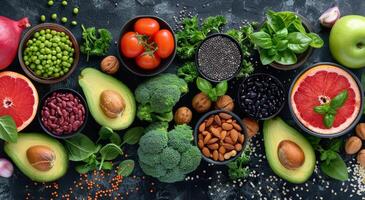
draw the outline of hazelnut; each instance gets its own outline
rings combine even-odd
[[[111,118],[115,118],[119,116],[124,111],[125,107],[125,102],[123,98],[122,98],[120,94],[112,90],[105,90],[101,93],[100,98],[100,107],[101,109],[107,117]]]
[[[111,55],[104,58],[101,62],[101,70],[108,74],[114,74],[118,71],[119,67],[119,61],[116,57]]]
[[[217,108],[215,109],[220,109],[224,110],[233,111],[234,107],[234,103],[232,98],[231,97],[227,95],[222,95],[224,96],[220,96],[216,102],[215,107]]]
[[[362,142],[360,138],[356,136],[352,136],[346,140],[345,147],[345,152],[350,155],[357,153],[361,148],[362,146]]]
[[[289,140],[284,140],[279,143],[277,152],[280,163],[286,168],[289,169],[294,169],[298,168],[302,166],[305,160],[305,156],[303,150],[295,143]]]
[[[358,153],[357,158],[357,163],[361,164],[360,165],[360,166],[365,167],[365,149],[363,149]]]
[[[356,135],[362,139],[363,140],[365,140],[365,123],[359,123],[356,127]]]
[[[242,121],[242,122],[244,125],[248,134],[249,138],[252,138],[253,137],[258,133],[259,129],[259,125],[257,121],[250,118],[244,118]]]
[[[201,92],[194,96],[194,97],[192,101],[192,105],[195,110],[200,113],[203,113],[209,110],[211,106],[212,102],[211,101],[207,95]]]
[[[190,122],[192,118],[192,113],[190,109],[186,107],[181,107],[177,109],[175,113],[174,118],[176,124],[186,124],[190,123]]]
[[[26,154],[28,160],[31,165],[36,169],[40,171],[49,171],[54,165],[54,161],[55,163],[56,156],[53,150],[46,146],[40,145],[35,145],[37,146],[33,146],[27,149]]]

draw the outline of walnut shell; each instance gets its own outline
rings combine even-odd
[[[231,97],[227,95],[222,95],[224,96],[220,96],[216,102],[215,107],[217,108],[215,109],[220,109],[224,110],[233,111],[234,107],[234,103],[232,98]]]
[[[190,123],[190,122],[192,118],[192,112],[189,108],[185,107],[181,107],[177,109],[175,113],[174,118],[176,124],[186,124]]]
[[[27,149],[26,154],[26,156],[30,164],[36,169],[40,171],[49,171],[54,165],[54,161],[55,163],[56,156],[53,150],[50,148],[46,146],[40,145],[36,145]]]
[[[194,96],[194,97],[192,101],[192,105],[195,110],[199,113],[203,113],[208,111],[210,108],[212,103],[208,96],[205,94],[201,92]]]
[[[112,90],[105,90],[101,93],[100,98],[100,107],[103,112],[107,117],[111,118],[115,118],[119,116],[124,110],[126,105],[124,100],[120,94]]]
[[[100,66],[102,71],[108,74],[114,74],[118,71],[119,67],[119,61],[116,57],[111,55],[104,58],[101,62]]]
[[[250,139],[251,138],[253,137],[258,133],[259,129],[259,125],[257,121],[250,118],[244,118],[242,121],[242,122],[246,129],[247,133]]]
[[[363,140],[365,140],[365,123],[359,123],[356,127],[356,135],[362,139]]]
[[[357,155],[357,163],[361,164],[360,165],[360,166],[365,167],[365,149],[362,149]]]
[[[360,138],[356,136],[352,136],[346,140],[345,147],[345,152],[350,155],[357,153],[361,148],[362,146],[362,142]]]

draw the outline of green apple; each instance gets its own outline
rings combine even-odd
[[[341,64],[349,68],[360,68],[365,67],[365,17],[357,15],[349,15],[340,18],[334,25],[330,33],[329,41],[329,45],[332,56]]]

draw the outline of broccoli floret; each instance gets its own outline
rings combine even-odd
[[[176,169],[168,170],[167,173],[163,176],[159,177],[159,179],[161,182],[172,183],[184,180],[185,176],[185,174],[181,172],[178,168],[174,168]]]
[[[160,160],[160,154],[156,154],[148,153],[143,152],[141,148],[138,148],[137,152],[139,160],[148,165],[151,166],[157,165],[157,164],[161,163]]]
[[[181,156],[181,160],[179,165],[179,169],[184,173],[186,174],[191,172],[195,170],[199,165],[201,160],[201,154],[200,150],[196,147],[192,145],[190,145],[190,146]]]
[[[180,161],[180,158],[181,156],[179,152],[170,147],[168,147],[163,150],[164,151],[160,154],[161,156],[161,164],[167,169],[172,169],[178,165]]]
[[[177,73],[177,75],[181,78],[182,78],[188,83],[192,82],[198,77],[198,73],[195,64],[193,62],[189,62],[185,64],[182,67],[178,68]]]
[[[179,101],[181,93],[180,92],[177,86],[175,86],[161,85],[161,86],[155,89],[154,93],[151,97],[150,101],[151,111],[157,113],[164,113],[168,112],[172,110],[174,105]]]
[[[165,176],[167,172],[167,169],[160,164],[154,165],[155,166],[150,166],[140,161],[139,163],[141,168],[145,174],[158,178],[162,176]]]
[[[148,103],[150,99],[151,95],[151,91],[146,87],[144,86],[146,85],[142,85],[138,87],[137,87],[135,91],[135,95],[136,101],[142,104],[143,105]]]
[[[147,87],[149,87],[149,89],[154,88],[157,86],[162,85],[170,85],[168,86],[174,85],[178,87],[181,93],[187,93],[188,91],[188,86],[186,82],[182,79],[181,79],[175,74],[167,73],[163,73],[165,74],[161,74],[153,78],[148,81],[149,83]]]
[[[173,114],[171,110],[170,112],[162,113],[161,114],[153,113],[152,118],[153,121],[155,121],[170,122],[173,118]]]
[[[160,121],[162,122],[154,122],[149,125],[145,128],[145,133],[146,133],[152,130],[160,130],[167,131],[169,125],[168,122]]]
[[[138,107],[137,112],[137,117],[141,120],[150,122],[154,119],[152,119],[151,110],[150,106],[148,104],[142,105],[144,104],[140,104]]]
[[[168,139],[169,137],[168,145],[180,152],[184,152],[185,151],[191,146],[192,134],[193,132],[190,126],[186,125],[178,125],[172,130],[168,133]]]
[[[146,153],[150,153],[152,154],[156,153],[160,153],[164,150],[163,149],[167,147],[168,138],[167,136],[167,132],[159,130],[152,130],[141,137],[140,140],[139,144],[142,151]]]

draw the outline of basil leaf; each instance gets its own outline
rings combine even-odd
[[[272,56],[272,52],[275,50],[269,49],[258,49],[260,57],[260,60],[263,65],[267,65],[273,62],[274,60],[274,56],[275,58],[276,52]]]
[[[5,115],[0,117],[0,138],[7,142],[9,142],[13,143],[17,142],[18,135],[17,128],[15,122],[12,117],[8,115]]]
[[[287,38],[288,40],[288,48],[294,52],[295,53],[299,54],[305,52],[308,48],[309,45],[312,41],[312,39],[306,35],[302,33],[298,32],[292,32],[294,33],[289,33]]]
[[[274,58],[275,62],[280,63],[278,64],[288,65],[295,64],[297,62],[297,58],[295,54],[296,53],[294,53],[288,49],[284,51],[278,51],[276,56]]]
[[[329,149],[336,152],[339,152],[341,147],[342,147],[343,141],[344,140],[336,139],[332,139],[330,145]]]
[[[341,92],[331,100],[331,103],[330,101],[331,108],[336,109],[340,108],[346,101],[348,97],[348,93],[347,90],[345,90]]]
[[[296,19],[297,21],[298,16],[294,13],[289,11],[283,11],[281,12],[277,12],[276,15],[280,17],[283,21],[285,25],[285,27],[289,27]]]
[[[65,140],[65,144],[66,150],[68,153],[69,160],[74,161],[80,161],[84,160],[89,157],[93,154],[96,153],[99,149],[90,138],[83,134],[79,133],[73,137]]]
[[[323,173],[332,178],[337,180],[344,181],[348,180],[348,173],[347,168],[345,163],[341,157],[338,153],[334,153],[336,154],[336,158],[331,160],[332,161],[328,164],[322,163],[321,162],[320,167]]]
[[[278,15],[278,12],[274,12],[270,10],[269,10],[266,15],[267,21],[268,26],[275,32],[281,30],[286,27],[285,24],[284,20]]]
[[[298,31],[304,34],[306,34],[306,31],[300,18],[301,17],[296,16],[296,19],[293,21],[292,22],[289,26],[288,29],[289,32],[296,32]]]
[[[265,49],[269,49],[273,46],[271,37],[268,33],[261,31],[253,33],[250,36],[251,41],[256,45],[261,48]]]
[[[274,34],[274,39],[276,39],[281,40],[286,38],[288,34],[288,30],[285,28],[283,28],[283,29],[279,31]]]
[[[208,96],[213,102],[217,101],[218,98],[216,88],[214,88],[210,90],[207,95],[208,95]]]
[[[336,115],[337,113],[336,109],[335,109],[331,107],[330,108],[328,112],[329,114]]]
[[[288,47],[288,40],[279,40],[281,41],[277,41],[275,47],[277,51],[283,51],[287,49]]]
[[[314,107],[314,111],[319,114],[323,114],[322,115],[327,113],[329,111],[330,107],[330,105],[328,104],[323,104],[325,105],[321,105]]]
[[[221,82],[217,84],[216,89],[217,96],[220,97],[218,96],[223,96],[226,92],[228,88],[228,82],[226,81],[221,81]]]
[[[118,175],[120,175],[124,177],[126,177],[130,175],[130,173],[131,175],[134,169],[135,165],[135,164],[134,160],[126,160],[122,161],[119,165],[119,167],[117,171]]]
[[[137,144],[142,135],[144,134],[145,130],[143,127],[135,127],[128,129],[128,131],[124,134],[123,139],[123,144],[126,144],[124,143],[131,145]]]
[[[312,41],[309,45],[312,47],[316,48],[320,48],[324,45],[324,41],[320,38],[320,36],[315,33],[307,33],[307,36],[311,38],[312,40]]]
[[[206,94],[208,94],[211,89],[212,89],[212,85],[209,81],[204,79],[200,77],[199,76],[196,80],[196,84],[199,90]]]
[[[101,156],[102,160],[112,160],[116,158],[118,156],[123,154],[123,153],[120,147],[112,143],[109,143],[102,147],[99,152]]]
[[[324,115],[323,121],[324,125],[328,128],[331,128],[333,124],[335,118],[333,114],[330,114],[328,113]]]

